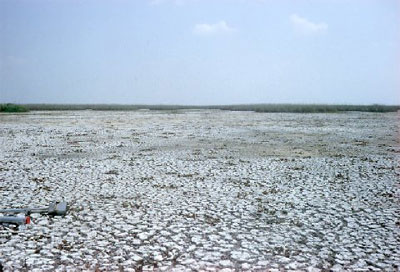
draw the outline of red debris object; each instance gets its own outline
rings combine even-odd
[[[31,220],[32,219],[28,216],[26,216],[25,220],[25,224],[30,224]]]

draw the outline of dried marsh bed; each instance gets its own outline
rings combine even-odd
[[[33,223],[25,228],[15,229],[0,227],[0,261],[5,271],[72,271],[77,270],[124,271],[147,270],[163,271],[220,270],[228,271],[329,270],[372,270],[395,271],[399,269],[400,250],[399,193],[399,113],[366,113],[308,114],[236,112],[214,110],[182,111],[165,111],[102,112],[96,111],[34,112],[23,114],[0,114],[0,207],[47,206],[50,201],[63,199],[71,205],[67,216],[54,218],[33,214]]]

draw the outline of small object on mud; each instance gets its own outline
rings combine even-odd
[[[105,173],[105,174],[110,175],[118,175],[118,171],[116,170],[111,170],[106,172]]]
[[[54,216],[58,215],[62,216],[66,215],[68,208],[67,202],[62,202],[56,203],[58,202],[53,202],[51,203],[50,204],[47,213],[49,215]]]
[[[13,216],[0,216],[0,224],[20,225],[29,224],[30,224],[30,217],[28,216],[23,217]]]
[[[27,215],[31,214],[32,213],[37,213],[46,214],[51,216],[55,216],[57,215],[62,216],[66,215],[68,208],[67,202],[52,202],[48,207],[42,208],[31,208],[11,209],[0,209],[0,213],[11,214],[23,213]]]

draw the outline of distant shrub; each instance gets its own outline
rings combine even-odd
[[[0,104],[0,112],[26,112],[29,110],[26,107],[19,105],[8,103],[6,104]]]

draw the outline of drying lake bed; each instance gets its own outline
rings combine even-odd
[[[398,271],[400,258],[399,113],[362,113],[354,112],[319,114],[264,113],[211,110],[178,110],[174,111],[46,111],[20,114],[0,114],[0,207],[47,206],[52,200],[66,200],[70,206],[66,217],[50,217],[32,213],[32,224],[18,228],[0,227],[0,263],[5,271],[172,271],[330,271]]]

